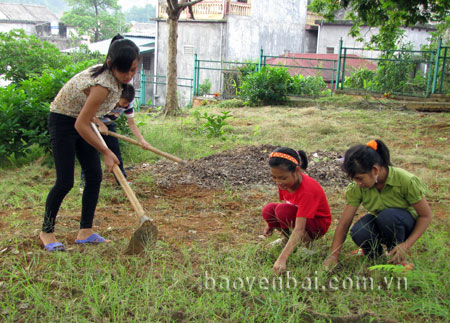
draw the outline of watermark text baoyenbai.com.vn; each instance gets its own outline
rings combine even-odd
[[[301,289],[309,291],[313,290],[322,291],[355,290],[369,291],[374,290],[408,290],[408,282],[407,277],[400,277],[388,276],[375,278],[362,276],[332,277],[328,277],[325,281],[319,278],[316,271],[313,276],[299,277],[294,277],[288,270],[284,275],[277,277],[258,277],[254,276],[246,277],[230,277],[222,275],[216,276],[209,272],[205,271],[202,277],[202,289],[214,291],[239,291],[243,290],[248,291],[254,290],[279,291],[295,289]]]

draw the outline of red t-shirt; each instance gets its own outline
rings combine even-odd
[[[286,203],[296,205],[298,208],[296,217],[312,218],[317,217],[327,218],[331,220],[331,213],[325,193],[319,183],[312,178],[305,174],[301,174],[302,178],[301,183],[295,192],[291,193],[286,190],[279,189],[279,199],[286,202]]]

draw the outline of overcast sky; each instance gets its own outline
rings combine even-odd
[[[152,4],[156,6],[157,2],[157,0],[118,0],[118,4],[122,7],[123,11],[127,10],[133,6],[143,7],[147,4]]]

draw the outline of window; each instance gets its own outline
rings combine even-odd
[[[151,69],[151,65],[152,55],[143,55],[143,62],[142,62],[144,70],[149,70]]]
[[[191,56],[195,54],[195,47],[190,45],[184,45],[183,50],[183,54],[185,55],[189,55]]]
[[[334,47],[327,47],[326,49],[326,53],[329,54],[334,54]]]

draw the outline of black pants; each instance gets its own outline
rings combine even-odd
[[[98,151],[84,140],[75,129],[74,126],[76,119],[65,115],[54,113],[50,113],[48,120],[48,124],[56,171],[56,182],[47,197],[42,231],[48,233],[54,232],[55,220],[61,204],[64,198],[74,185],[74,176],[75,156],[78,159],[85,175],[86,184],[82,198],[82,206],[80,228],[92,228],[93,220],[98,199],[102,176],[102,170]]]
[[[389,251],[393,249],[396,245],[405,241],[413,231],[416,221],[408,211],[404,209],[394,208],[388,208],[379,213],[377,217],[371,214],[367,214],[358,221],[352,228],[350,234],[354,242],[363,249],[365,255],[374,258],[383,255],[383,247],[380,245],[384,243]]]
[[[125,178],[127,177],[127,175],[125,171],[120,149],[119,140],[116,138],[112,136],[106,136],[102,135],[103,138],[109,149],[116,155],[120,162],[119,167]],[[111,123],[113,124],[107,125],[107,127],[109,132],[117,132],[115,123]],[[82,183],[84,186],[84,181],[85,179],[83,170],[81,170],[81,177]],[[119,184],[119,183],[116,178],[117,183]]]

